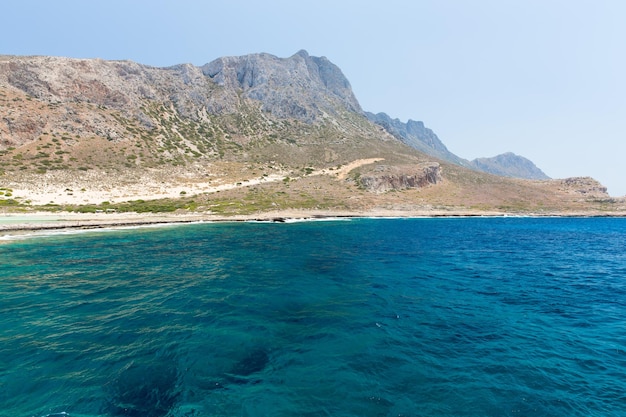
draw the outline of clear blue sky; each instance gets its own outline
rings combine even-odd
[[[592,176],[608,187],[611,195],[626,195],[626,0],[319,0],[257,1],[169,0],[4,0],[2,6],[2,24],[0,28],[0,54],[25,55],[50,55],[89,58],[127,59],[155,66],[167,66],[183,62],[201,65],[221,56],[266,52],[285,58],[304,48],[312,55],[327,57],[345,72],[363,109],[374,112],[383,111],[402,120],[423,120],[454,153],[468,159],[511,151],[529,158],[552,177]]]

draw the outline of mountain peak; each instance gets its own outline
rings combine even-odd
[[[201,71],[218,85],[225,87],[232,101],[238,100],[238,90],[245,97],[261,102],[262,110],[281,118],[293,118],[308,122],[315,120],[325,113],[332,114],[342,110],[361,113],[361,108],[353,93],[349,82],[340,69],[326,58],[310,56],[304,49],[288,58],[279,58],[270,54],[254,54],[237,57],[229,57],[219,58],[203,66]]]
[[[309,56],[308,52],[304,49],[300,49],[295,55],[294,53],[294,56],[297,55],[302,57],[306,59],[306,58],[310,57]]]
[[[490,158],[478,158],[471,161],[472,166],[476,169],[486,172],[501,176],[544,180],[550,178],[531,161],[524,157],[515,154],[511,152],[507,152]]]

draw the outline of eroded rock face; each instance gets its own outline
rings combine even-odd
[[[590,198],[608,198],[607,188],[596,180],[590,177],[573,177],[559,180],[562,185],[561,190],[571,193],[579,194],[579,195]]]
[[[443,181],[440,164],[435,162],[431,162],[415,165],[408,165],[392,166],[380,165],[371,171],[361,175],[358,180],[360,185],[369,191],[380,193],[386,192],[392,190],[398,190],[422,188],[437,184]]]

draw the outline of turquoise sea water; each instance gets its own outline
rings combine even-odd
[[[5,243],[0,246],[0,416],[370,416],[626,416],[626,219],[475,218],[471,219],[389,219],[286,223],[223,223],[85,233],[33,238]]]

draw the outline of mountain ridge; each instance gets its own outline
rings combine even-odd
[[[366,117],[373,122],[383,127],[390,133],[408,145],[420,151],[433,156],[456,164],[465,167],[492,174],[517,178],[544,180],[550,178],[530,160],[510,152],[492,157],[477,158],[470,161],[451,153],[434,132],[425,126],[423,122],[410,119],[404,124],[398,118],[393,119],[384,112],[377,113],[365,112]]]
[[[181,196],[194,196],[192,207],[215,211],[222,204],[229,207],[233,199],[242,198],[256,208],[261,200],[269,204],[264,209],[291,204],[321,208],[386,206],[401,207],[425,206],[512,207],[582,207],[608,198],[601,185],[592,180],[538,182],[508,179],[475,172],[416,149],[367,118],[341,70],[325,58],[311,57],[304,50],[284,59],[267,54],[219,58],[199,67],[187,63],[158,69],[130,61],[111,61],[53,57],[0,57],[0,162],[0,185],[23,191],[22,201],[37,193],[74,204],[91,204],[109,195],[117,201],[131,200],[148,190],[156,196],[167,195],[162,189],[179,190]],[[411,122],[410,129],[430,135],[432,147],[441,143],[434,133],[419,122]],[[218,190],[232,199],[228,201],[216,198]],[[349,174],[338,175],[342,167],[351,167]],[[3,197],[4,205],[21,203]]]
[[[550,178],[530,160],[522,156],[517,155],[511,152],[508,152],[488,158],[477,158],[471,161],[472,166],[481,171],[503,176],[510,177],[531,179],[546,180]]]

